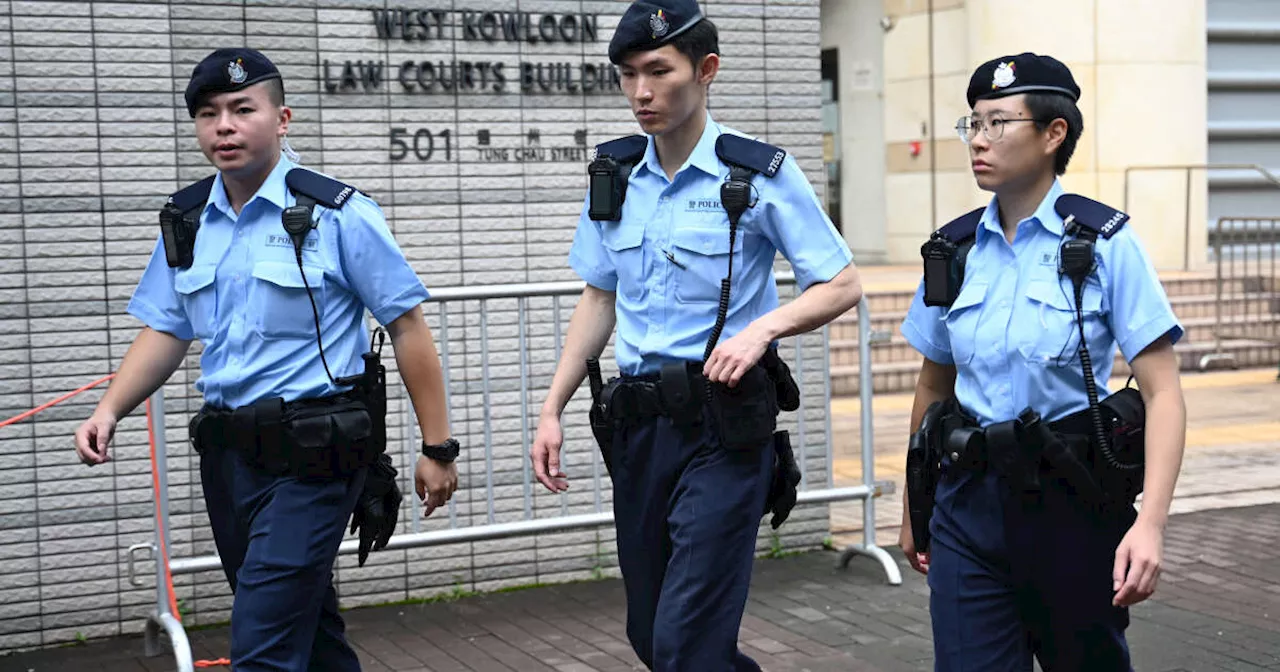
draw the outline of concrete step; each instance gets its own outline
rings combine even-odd
[[[1280,278],[1255,274],[1226,279],[1220,288],[1215,272],[1162,273],[1162,283],[1175,313],[1186,329],[1186,335],[1176,347],[1182,370],[1198,370],[1206,366],[1257,366],[1274,364],[1280,357],[1280,348],[1275,345],[1280,336]],[[871,349],[872,382],[875,392],[913,390],[922,357],[902,337],[900,328],[914,297],[914,288],[900,282],[894,289],[868,291],[865,300],[871,312],[870,328],[876,340]],[[830,354],[833,394],[857,394],[859,382],[858,324],[855,310],[832,321],[830,329]],[[1128,375],[1128,367],[1117,351],[1114,366],[1116,375]]]
[[[914,361],[898,361],[872,364],[872,388],[874,393],[887,393],[913,390],[923,357],[916,355]],[[831,370],[832,396],[847,396],[860,394],[859,369],[857,365],[833,365]]]
[[[1177,317],[1184,321],[1197,318],[1218,316],[1219,312],[1224,316],[1242,315],[1280,315],[1280,293],[1272,292],[1258,292],[1254,293],[1224,293],[1220,298],[1214,294],[1202,294],[1174,297],[1170,297],[1170,302]]]
[[[1223,340],[1220,346],[1211,342],[1199,343],[1181,343],[1174,348],[1179,360],[1180,370],[1189,372],[1223,368],[1271,367],[1280,364],[1280,348],[1274,342],[1249,339]],[[910,392],[914,389],[922,358],[918,353],[910,359],[872,364],[872,389],[876,393]],[[860,391],[859,366],[855,364],[831,365],[832,396],[856,396]],[[1126,376],[1132,373],[1123,356],[1117,353],[1113,365],[1113,376]]]
[[[1267,366],[1280,364],[1280,339],[1226,338],[1220,344],[1209,338],[1198,341],[1184,340],[1175,345],[1181,371],[1199,371],[1213,368]],[[874,392],[900,392],[913,390],[922,359],[900,336],[889,344],[877,343],[872,349],[872,384]],[[859,364],[856,346],[852,348],[833,349],[831,371],[833,395],[857,394],[859,390]],[[1113,362],[1113,375],[1129,375],[1130,369],[1122,354],[1117,350]]]
[[[1180,320],[1188,322],[1202,318],[1215,318],[1219,312],[1226,318],[1243,315],[1265,318],[1271,317],[1280,318],[1280,292],[1223,293],[1220,299],[1216,294],[1191,294],[1170,297],[1170,304]],[[891,331],[895,334],[900,334],[900,326],[906,317],[907,309],[893,310],[877,308],[871,303],[871,320],[870,327],[873,332],[884,332]],[[831,323],[830,336],[832,340],[857,340],[858,326],[856,312],[851,311],[838,317]]]
[[[1171,298],[1191,296],[1216,295],[1218,283],[1214,273],[1187,273],[1167,274],[1161,278],[1166,295]],[[883,290],[867,290],[865,297],[873,313],[901,312],[904,316],[914,297],[915,287]],[[1264,291],[1280,292],[1280,278],[1255,274],[1234,278],[1227,278],[1223,283],[1222,290],[1224,294],[1234,294]],[[850,321],[856,325],[856,314],[852,312],[842,318]]]
[[[1224,291],[1220,298],[1210,285],[1207,291],[1170,294],[1169,299],[1174,311],[1180,320],[1187,321],[1199,318],[1217,316],[1219,303],[1223,315],[1280,315],[1280,291]],[[905,299],[884,295],[874,295],[866,298],[871,314],[870,328],[874,332],[890,332],[897,334],[910,306],[911,294],[905,294]],[[851,311],[832,320],[830,331],[831,340],[856,340],[858,332],[857,311]]]
[[[1220,333],[1223,338],[1242,339],[1271,340],[1280,339],[1280,312],[1260,315],[1225,315],[1219,328],[1217,318],[1211,316],[1180,319],[1186,332],[1182,341],[1193,342],[1211,341]],[[892,322],[892,326],[878,324],[873,320],[873,331],[890,334],[890,338],[887,342],[878,337],[873,341],[872,354],[873,362],[905,360],[914,351],[900,331],[900,322]],[[832,364],[856,364],[858,355],[858,340],[855,329],[850,337],[833,331],[830,343]]]

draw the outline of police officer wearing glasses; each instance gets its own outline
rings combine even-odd
[[[543,408],[531,454],[537,478],[553,493],[569,488],[560,466],[561,412],[586,375],[591,375],[593,428],[612,478],[619,559],[627,596],[627,635],[638,658],[652,670],[759,670],[759,666],[736,647],[762,515],[772,511],[771,524],[781,524],[794,501],[798,474],[786,433],[776,431],[776,414],[799,405],[798,388],[775,349],[777,339],[817,328],[853,307],[862,294],[850,251],[821,208],[806,177],[785,150],[749,138],[715,121],[707,110],[707,94],[720,65],[717,30],[693,0],[652,0],[632,3],[618,24],[608,55],[620,69],[624,93],[643,133],[601,143],[588,169],[589,190],[569,254],[569,264],[587,283],[572,317],[562,356]],[[802,294],[780,307],[772,269],[778,251],[792,263]],[[621,376],[603,384],[597,360],[616,325],[616,359]]]
[[[199,145],[217,173],[173,194],[160,212],[160,236],[127,310],[144,325],[93,415],[75,433],[77,453],[90,466],[109,461],[108,446],[118,422],[171,377],[195,338],[202,342],[200,390],[206,402],[189,427],[200,461],[200,478],[215,543],[233,593],[230,658],[233,670],[360,670],[356,654],[346,641],[331,570],[349,519],[360,536],[359,562],[386,545],[395,529],[401,495],[386,447],[385,369],[380,358],[384,327],[368,333],[365,310],[387,329],[425,441],[415,472],[416,491],[429,512],[446,503],[456,488],[457,442],[450,438],[441,370],[432,338],[419,306],[428,294],[394,240],[377,203],[353,187],[299,166],[285,139],[292,113],[284,103],[284,83],[275,65],[259,51],[239,48],[215,50],[195,67],[184,96]]]
[[[912,566],[929,577],[936,670],[1031,670],[1033,655],[1045,671],[1115,671],[1132,669],[1125,637],[1129,607],[1154,592],[1161,566],[1163,536],[1184,445],[1185,411],[1173,345],[1183,332],[1127,214],[1064,190],[1057,177],[1065,172],[1083,128],[1078,87],[1067,67],[1051,57],[1025,53],[991,60],[974,71],[967,92],[972,113],[958,122],[979,188],[994,194],[989,204],[944,226],[923,245],[924,277],[901,331],[924,358],[915,393],[901,544]],[[1132,370],[1131,381],[1116,391],[1107,388],[1117,347]],[[1134,498],[1143,492],[1141,513],[1135,513]]]

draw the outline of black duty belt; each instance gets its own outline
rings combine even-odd
[[[233,409],[206,404],[191,422],[188,433],[197,452],[202,454],[213,447],[241,452],[250,463],[270,473],[322,477],[347,475],[370,463],[386,448],[374,435],[372,418],[365,401],[356,393],[341,393],[324,397],[286,402],[276,396]]]
[[[617,421],[634,423],[657,417],[668,417],[680,424],[694,423],[700,415],[705,395],[707,381],[701,372],[702,364],[698,361],[666,364],[660,373],[621,377],[612,381],[605,391],[611,416]]]
[[[964,410],[959,415],[962,424],[945,434],[944,455],[958,468],[978,471],[991,470],[1005,477],[1015,488],[1024,492],[1035,492],[1041,489],[1041,473],[1050,474],[1069,484],[1079,498],[1088,503],[1103,504],[1115,500],[1115,487],[1109,482],[1100,481],[1091,438],[1093,434],[1087,409],[1050,423],[1043,423],[1036,412],[1027,409],[1016,419],[982,427]]]

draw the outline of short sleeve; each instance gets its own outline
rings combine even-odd
[[[949,339],[949,334],[946,328],[944,308],[940,306],[926,306],[923,301],[924,284],[923,277],[914,296],[906,317],[900,329],[909,344],[926,358],[936,363],[944,365],[954,365]]]
[[[1110,329],[1126,361],[1130,362],[1144,349],[1162,336],[1168,334],[1172,344],[1178,342],[1183,334],[1183,328],[1174,314],[1169,301],[1157,274],[1140,241],[1132,230],[1126,226],[1106,241],[1102,261],[1106,274]]]
[[[569,254],[568,262],[570,266],[587,284],[605,291],[612,292],[616,291],[618,279],[617,272],[605,251],[599,224],[590,218],[588,202],[585,198]]]
[[[152,329],[171,334],[179,340],[194,340],[194,331],[179,296],[174,287],[174,270],[168,266],[162,236],[157,237],[151,256],[127,307],[127,312]]]
[[[336,218],[340,232],[342,273],[348,284],[377,321],[385,326],[428,298],[429,294],[392,235],[381,208],[371,199],[358,193],[332,216]]]
[[[761,231],[791,264],[801,291],[816,282],[830,281],[852,261],[852,254],[846,242],[834,226],[820,203],[814,190],[793,158],[788,155],[781,168],[773,178],[757,177],[754,184],[763,186],[766,194],[764,216],[755,220]]]

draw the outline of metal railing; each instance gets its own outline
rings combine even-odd
[[[1181,170],[1185,173],[1184,212],[1184,235],[1183,239],[1184,255],[1183,270],[1190,270],[1190,251],[1192,184],[1192,170],[1218,171],[1233,170],[1257,173],[1261,182],[1280,188],[1280,178],[1260,164],[1246,164],[1223,163],[1217,164],[1154,165],[1150,166],[1131,166],[1126,168],[1124,172],[1124,212],[1133,214],[1130,209],[1130,176],[1132,172]]]
[[[613,524],[612,512],[604,508],[604,469],[589,433],[577,446],[566,423],[562,468],[569,469],[576,453],[590,456],[593,512],[570,514],[569,493],[560,492],[560,515],[537,517],[533,508],[534,486],[527,451],[531,441],[530,412],[530,300],[550,299],[555,361],[560,359],[562,340],[561,299],[579,295],[585,286],[581,281],[433,289],[429,303],[437,304],[435,331],[445,378],[446,395],[454,384],[450,332],[450,304],[478,301],[480,388],[483,412],[485,502],[482,515],[470,510],[467,518],[479,524],[460,524],[457,495],[448,504],[448,528],[423,530],[419,500],[411,495],[410,531],[392,536],[386,550],[414,548],[509,538],[546,532],[599,528]],[[868,556],[880,562],[890,584],[899,586],[902,576],[892,557],[875,543],[874,498],[894,492],[894,483],[874,481],[870,352],[870,316],[865,300],[858,305],[861,364],[861,440],[862,484],[844,487],[835,487],[830,414],[829,329],[821,329],[822,388],[821,402],[824,406],[825,482],[818,488],[810,481],[805,398],[805,349],[803,336],[790,338],[795,348],[783,347],[795,353],[790,365],[802,388],[802,407],[797,411],[796,456],[802,475],[797,505],[856,500],[864,502],[864,542],[844,548],[839,561],[843,567],[856,555]],[[167,454],[164,439],[164,388],[152,397],[156,458],[153,463],[157,504],[155,541],[130,547],[127,559],[131,584],[142,585],[134,564],[145,553],[156,563],[157,589],[156,611],[150,615],[145,631],[145,651],[149,656],[161,653],[160,631],[166,632],[181,671],[193,670],[192,656],[181,620],[175,612],[171,577],[221,568],[218,555],[169,558],[170,540]],[[493,380],[490,362],[490,302],[515,302],[519,397],[522,513],[519,520],[496,521]],[[411,404],[403,403],[404,453],[412,462],[418,450]],[[359,540],[347,539],[340,544],[339,555],[356,554]],[[777,274],[778,287],[795,286],[794,274]],[[463,330],[477,327],[463,323]]]
[[[1202,370],[1217,365],[1238,366],[1236,352],[1227,352],[1226,343],[1262,345],[1280,348],[1280,218],[1240,218],[1224,217],[1218,219],[1209,240],[1216,264],[1216,283],[1214,333],[1214,351],[1201,357],[1199,364]],[[1226,311],[1227,304],[1234,306],[1234,310]]]

